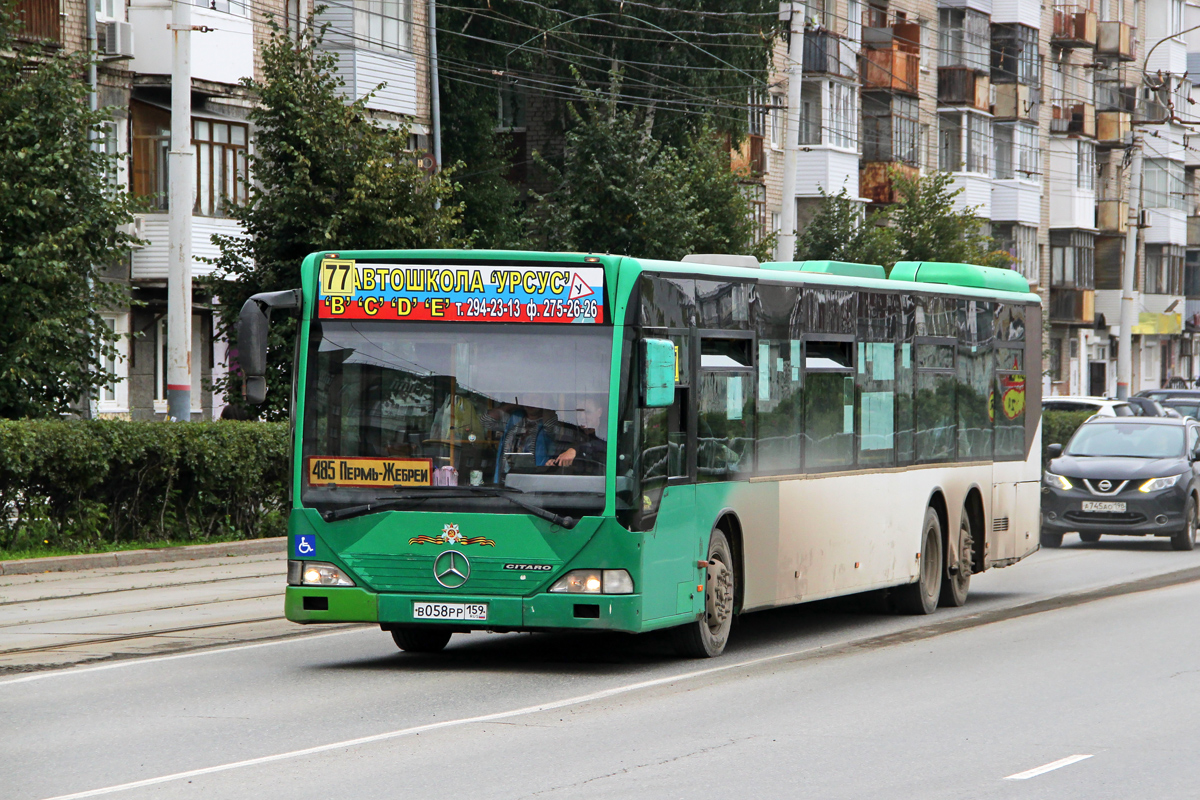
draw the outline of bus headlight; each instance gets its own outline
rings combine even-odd
[[[301,578],[301,585],[318,586],[355,586],[356,584],[337,567],[331,564],[322,562],[304,562]]]
[[[1139,487],[1139,491],[1145,493],[1162,490],[1173,487],[1185,473],[1179,475],[1157,478],[1146,481]]]
[[[558,593],[602,594],[633,594],[633,582],[628,572],[622,569],[610,570],[591,570],[584,569],[570,571],[551,586],[548,591]]]

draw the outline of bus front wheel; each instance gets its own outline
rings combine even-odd
[[[673,630],[675,648],[680,655],[693,658],[709,658],[719,656],[723,651],[727,643],[732,623],[735,592],[735,573],[731,547],[723,531],[716,529],[711,533],[708,551],[705,587],[705,609],[702,617],[694,622],[679,627]]]
[[[451,632],[434,628],[427,629],[397,629],[392,631],[392,637],[397,647],[405,652],[420,653],[437,653],[443,650],[451,638]]]
[[[941,522],[934,508],[927,508],[923,526],[922,545],[917,581],[892,590],[893,601],[897,609],[904,614],[925,615],[933,613],[937,607],[941,591],[943,573],[942,538]]]

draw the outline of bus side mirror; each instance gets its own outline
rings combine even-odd
[[[668,339],[641,339],[642,357],[642,408],[658,408],[669,407],[674,402],[676,357],[674,343]]]
[[[1055,459],[1061,456],[1063,451],[1063,445],[1060,443],[1054,443],[1047,446],[1047,454],[1050,459]]]
[[[288,290],[279,292],[259,293],[248,299],[241,309],[237,330],[238,362],[244,374],[245,397],[248,403],[258,406],[265,401],[266,393],[265,379],[270,311],[275,308],[288,309],[300,309],[301,290]]]

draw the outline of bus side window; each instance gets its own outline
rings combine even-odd
[[[913,338],[915,334],[915,301],[911,295],[903,295],[898,298],[899,302],[899,342],[895,356],[895,379],[894,383],[896,420],[896,457],[898,465],[907,465],[913,463],[914,455],[914,410],[913,401],[914,387],[913,364]]]
[[[854,342],[847,340],[808,340],[804,342],[805,361],[804,384],[804,427],[805,469],[809,471],[825,471],[850,468],[854,466],[855,402],[854,373]]]
[[[896,336],[899,299],[898,295],[864,293],[859,296],[857,358],[855,378],[858,410],[858,449],[857,458],[859,466],[890,466],[895,462],[896,444],[895,426],[896,418]]]
[[[1021,460],[1025,459],[1026,411],[1025,330],[1025,309],[1022,305],[997,303],[995,309],[995,392],[992,412],[995,426],[994,460]]]
[[[802,464],[802,383],[803,365],[801,312],[799,287],[759,283],[751,308],[757,336],[756,380],[757,448],[756,471],[761,474],[793,474],[800,471]]]
[[[706,338],[701,339],[701,369],[697,382],[697,405],[698,415],[697,450],[698,480],[702,482],[744,479],[753,471],[755,394],[753,382],[755,377],[751,338]]]
[[[994,400],[993,312],[992,303],[976,300],[960,300],[960,325],[957,367],[958,460],[988,460],[992,459]]]

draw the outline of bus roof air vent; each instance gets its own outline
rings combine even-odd
[[[1012,270],[981,266],[972,264],[944,262],[897,262],[889,275],[890,279],[908,281],[1023,293],[1030,293],[1029,282],[1020,274]]]
[[[757,268],[761,265],[756,257],[748,255],[716,254],[689,254],[681,260],[686,263],[695,263],[729,267]]]
[[[762,268],[771,270],[816,273],[856,278],[886,279],[885,269],[881,265],[834,261],[821,261],[811,260],[796,262],[771,262],[762,264]]]

